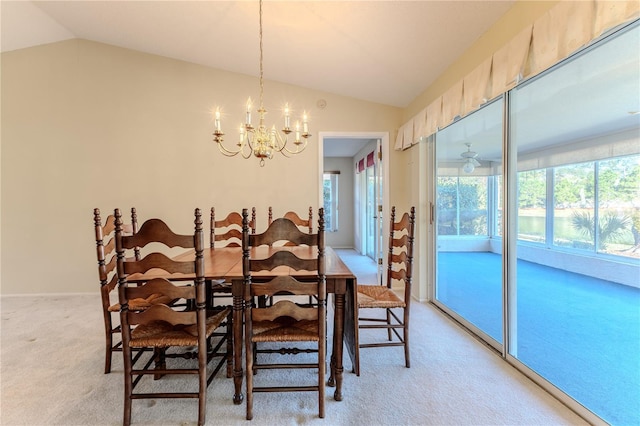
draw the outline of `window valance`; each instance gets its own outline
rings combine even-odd
[[[462,117],[477,109],[482,105],[516,86],[524,78],[531,77],[551,67],[611,29],[640,17],[640,1],[591,0],[578,2],[566,0],[559,3],[538,19],[533,24],[526,27],[508,43],[496,52],[401,127],[398,132],[395,146],[395,150],[403,150],[418,142],[421,138],[430,136],[451,123],[458,117]]]

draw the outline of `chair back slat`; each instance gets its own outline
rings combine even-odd
[[[238,229],[231,229],[226,232],[226,233],[219,235],[215,235],[215,240],[213,241],[224,241],[232,239],[236,239],[241,242],[242,236],[242,231]],[[239,243],[233,243],[233,242],[226,245],[227,246],[231,246],[231,244],[236,244],[236,246],[239,246]]]
[[[287,317],[300,321],[318,321],[318,308],[303,308],[289,300],[280,300],[272,306],[259,309],[252,309],[252,321],[276,321],[278,318]]]
[[[404,213],[401,219],[393,224],[393,228],[392,229],[396,231],[407,230],[409,229],[411,220],[412,220],[409,214],[410,213]]]
[[[292,243],[295,245],[309,245],[307,246],[317,245],[317,234],[308,234],[301,231],[291,220],[284,218],[278,218],[273,221],[266,231],[260,234],[255,234],[249,235],[249,246],[272,245],[279,241],[287,241]]]
[[[287,219],[293,222],[296,226],[300,230],[308,234],[313,234],[313,208],[309,206],[308,219],[304,219],[295,212],[293,211],[289,211],[284,214],[283,218]],[[273,243],[277,245],[294,246],[300,244],[292,241],[283,240]],[[268,226],[273,222],[273,218],[272,207],[269,207],[269,213]]]
[[[272,296],[279,293],[284,293],[292,295],[314,295],[317,291],[317,283],[313,282],[302,282],[290,276],[279,276],[267,282],[252,283],[252,295],[257,296]]]
[[[150,219],[145,221],[136,234],[129,236],[122,236],[122,247],[125,249],[131,249],[135,247],[143,247],[151,243],[160,243],[170,248],[176,247],[187,248],[194,248],[194,235],[183,235],[175,234],[161,219]]]
[[[127,321],[129,325],[133,325],[148,324],[159,321],[165,322],[174,325],[190,325],[197,324],[197,315],[196,311],[177,311],[164,304],[156,304],[143,311],[129,311]]]
[[[105,235],[108,235],[115,231],[115,218],[112,214],[106,217],[105,223],[101,228],[101,233],[103,239]],[[94,210],[98,210],[98,215],[100,210],[96,209]]]
[[[171,299],[196,299],[195,287],[191,285],[175,285],[169,281],[163,278],[156,278],[146,282],[144,286],[135,286],[127,287],[127,293],[130,298],[146,298],[151,295],[159,293],[167,296]]]
[[[397,280],[401,281],[406,279],[407,277],[407,272],[404,268],[399,270],[392,270],[389,276],[391,280]]]
[[[295,211],[290,211],[284,214],[284,217],[290,220],[300,227],[306,227],[309,234],[313,234],[313,211],[312,207],[309,207],[308,215],[308,219],[302,219]]]
[[[316,271],[318,268],[318,264],[317,259],[301,259],[293,253],[288,251],[278,251],[268,258],[264,259],[251,259],[249,266],[252,272],[267,270],[272,270],[277,267],[282,266],[286,266],[298,270]]]
[[[159,252],[153,252],[144,257],[140,260],[136,261],[125,261],[123,264],[123,271],[125,274],[144,273],[152,269],[161,269],[169,273],[195,274],[195,266],[193,262],[176,261]]]

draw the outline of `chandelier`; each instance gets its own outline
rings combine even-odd
[[[311,135],[308,130],[308,114],[304,111],[301,121],[296,121],[294,130],[290,128],[291,117],[288,102],[284,108],[284,125],[280,132],[276,131],[276,126],[272,125],[270,129],[265,124],[265,116],[267,112],[263,104],[263,94],[264,90],[263,75],[262,0],[260,0],[259,15],[259,29],[260,73],[259,77],[260,89],[260,103],[257,111],[259,120],[256,128],[252,123],[252,112],[253,104],[250,97],[246,105],[246,115],[244,123],[240,124],[238,141],[233,148],[227,148],[224,143],[220,112],[218,107],[215,112],[213,139],[222,154],[230,157],[239,154],[246,159],[250,158],[252,154],[260,160],[260,166],[264,166],[265,158],[271,159],[276,151],[287,157],[302,152],[306,147],[308,139]],[[288,137],[293,131],[295,138],[288,146]]]

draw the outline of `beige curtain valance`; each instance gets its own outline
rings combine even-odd
[[[398,131],[394,148],[396,150],[401,150],[409,148],[413,143],[418,142],[413,140],[415,136],[414,127],[414,118],[403,125]]]
[[[523,78],[533,76],[549,68],[615,27],[640,17],[640,1],[635,0],[629,1],[595,0],[578,1],[566,0],[559,3],[530,25],[525,28],[508,43],[488,58],[459,82],[455,84],[399,129],[395,146],[396,150],[406,149],[420,140],[429,136],[453,122],[456,117],[462,117],[474,111],[490,100],[515,87]]]
[[[493,57],[490,57],[481,64],[463,79],[463,107],[462,114],[465,115],[477,109],[490,99],[491,87],[491,72],[493,60]]]
[[[462,116],[463,100],[463,81],[461,80],[444,93],[442,97],[442,122],[448,123],[453,121],[457,117]]]

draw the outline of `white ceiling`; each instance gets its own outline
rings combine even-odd
[[[513,5],[514,1],[430,1],[265,1],[263,6],[264,58],[264,77],[268,79],[398,107],[405,107],[419,95]],[[259,71],[258,29],[259,1],[12,1],[0,0],[0,43],[2,52],[74,38],[87,39],[257,77]],[[631,116],[629,111],[639,111],[637,49],[637,35],[633,41],[600,52],[596,64],[617,64],[617,55],[635,60],[612,72],[607,78],[581,81],[571,93],[565,87],[568,77],[548,82],[545,102],[527,106],[525,116],[529,117],[524,134],[530,135],[520,144],[553,144],[552,135],[575,135],[571,139],[585,133],[596,134],[637,125],[639,115]],[[362,148],[370,139],[341,138],[335,137],[325,143],[325,156],[351,156]],[[495,138],[474,138],[466,123],[464,134],[474,143],[473,148],[487,158],[498,156],[484,143]],[[545,105],[554,105],[556,109],[574,111],[575,120],[559,122],[547,119],[549,112]],[[459,141],[451,151],[456,157],[466,147]],[[464,120],[472,124],[487,114],[478,114],[476,119]],[[594,102],[593,93],[608,96]],[[498,136],[502,125],[496,122],[494,129]]]
[[[265,1],[263,8],[264,78],[392,106],[405,107],[421,93],[513,5],[513,0],[487,1]],[[73,38],[82,38],[257,77],[259,50],[258,35],[259,1],[1,1],[0,5],[1,21],[1,48],[3,52]]]

